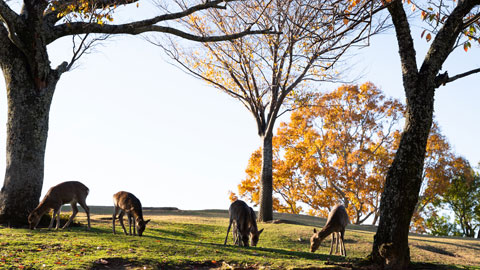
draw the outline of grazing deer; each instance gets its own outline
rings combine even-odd
[[[229,211],[229,217],[230,219],[225,240],[224,245],[226,245],[229,233],[232,223],[234,223],[234,227],[232,232],[233,236],[234,244],[237,245],[249,246],[249,238],[251,246],[256,246],[258,242],[260,234],[264,231],[262,230],[258,231],[256,220],[256,216],[252,208],[250,207],[244,202],[239,199],[231,204]]]
[[[332,234],[332,240],[331,244],[330,255],[332,255],[334,242],[336,243],[336,253],[338,253],[338,247],[340,243],[341,255],[346,256],[346,251],[345,247],[344,240],[345,227],[349,224],[349,220],[348,215],[344,206],[342,205],[336,205],[330,212],[326,223],[322,230],[318,231],[314,228],[314,233],[310,240],[311,245],[309,250],[314,253],[318,248],[323,240],[329,235]]]
[[[43,199],[36,208],[32,211],[28,217],[28,221],[31,229],[35,229],[44,214],[51,209],[53,209],[53,213],[51,221],[48,228],[51,229],[56,216],[57,221],[56,225],[56,229],[58,229],[60,225],[60,216],[61,206],[64,204],[70,203],[72,210],[72,214],[66,224],[61,229],[68,227],[78,212],[77,201],[85,211],[87,216],[88,224],[88,229],[90,229],[90,219],[89,208],[86,204],[85,200],[90,190],[83,184],[77,181],[66,181],[50,188]]]
[[[137,235],[138,231],[138,236],[142,236],[147,224],[150,220],[144,221],[142,211],[142,206],[139,199],[132,194],[124,191],[121,191],[113,195],[114,205],[113,224],[113,232],[115,235],[115,221],[117,213],[120,211],[118,218],[125,234],[127,235],[132,235],[132,227],[133,219],[135,219],[135,223],[133,227],[133,235]],[[127,234],[123,221],[123,217],[126,212],[129,224],[129,233]]]

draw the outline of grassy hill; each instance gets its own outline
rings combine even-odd
[[[144,208],[145,219],[153,219],[148,225],[143,237],[133,237],[122,234],[112,235],[111,223],[112,207],[92,206],[92,230],[87,232],[84,227],[77,227],[66,230],[50,231],[43,229],[36,230],[0,228],[0,269],[321,269],[347,269],[352,264],[370,253],[375,227],[348,225],[346,233],[346,246],[348,257],[328,256],[330,240],[324,242],[316,253],[309,253],[309,239],[312,233],[313,226],[319,228],[324,225],[325,219],[302,215],[273,214],[278,223],[259,224],[259,228],[265,228],[257,247],[244,248],[231,245],[232,239],[229,234],[229,245],[223,245],[228,224],[228,210],[185,211],[172,209]],[[410,235],[410,242],[412,261],[416,262],[416,269],[480,269],[480,240],[449,237],[434,237],[418,235]],[[77,220],[84,224],[86,219],[84,213],[79,213]],[[118,222],[117,232],[122,232]]]

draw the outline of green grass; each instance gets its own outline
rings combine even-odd
[[[110,208],[100,207],[92,207],[92,211],[98,215],[92,215],[92,230],[86,231],[84,227],[78,227],[65,230],[51,231],[44,229],[33,231],[26,229],[13,229],[0,227],[0,269],[108,269],[168,269],[172,268],[185,269],[199,269],[218,268],[227,269],[231,266],[244,269],[255,269],[259,268],[282,269],[328,268],[341,269],[340,265],[347,266],[349,261],[362,259],[370,252],[374,231],[371,226],[360,226],[348,225],[346,235],[346,245],[348,257],[328,256],[330,241],[325,241],[316,253],[308,252],[312,226],[320,227],[326,221],[314,217],[279,214],[274,218],[296,222],[300,224],[259,224],[259,228],[266,228],[260,239],[258,247],[252,248],[237,247],[232,245],[231,234],[227,246],[223,245],[228,224],[227,212],[220,210],[198,211],[163,211],[156,209],[145,209],[145,216],[152,219],[142,237],[134,237],[121,234],[113,235],[111,229]],[[411,236],[410,244],[413,261],[451,265],[450,269],[480,269],[480,241],[457,238],[440,238],[420,236]],[[80,214],[79,221],[85,223],[84,215]],[[122,231],[118,225],[117,233]]]

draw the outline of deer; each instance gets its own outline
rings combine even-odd
[[[55,230],[58,230],[60,223],[60,214],[62,205],[70,203],[72,210],[72,214],[62,229],[64,229],[69,226],[78,212],[77,201],[87,214],[88,226],[87,230],[90,230],[90,215],[89,208],[86,204],[86,198],[89,193],[89,189],[83,184],[77,181],[66,181],[50,188],[38,206],[29,214],[28,219],[30,229],[34,230],[37,226],[44,214],[51,209],[53,209],[53,214],[48,229],[52,228],[55,217],[57,221]]]
[[[143,216],[141,203],[139,199],[131,193],[124,191],[120,191],[113,195],[114,206],[113,221],[112,219],[113,234],[116,234],[115,227],[115,220],[117,217],[117,213],[120,212],[118,218],[125,234],[126,235],[132,235],[132,225],[134,219],[136,224],[133,224],[133,235],[141,236],[145,230],[146,226],[151,220],[144,221]],[[126,212],[128,220],[129,226],[129,233],[127,233],[126,229],[123,222],[123,217]]]
[[[310,240],[310,251],[315,252],[318,248],[323,240],[329,235],[332,234],[332,240],[331,244],[330,255],[332,255],[334,242],[336,243],[336,255],[338,252],[338,247],[340,243],[341,255],[346,257],[346,251],[344,241],[345,227],[350,223],[348,215],[344,206],[337,203],[330,212],[328,216],[327,221],[325,225],[322,230],[318,231],[314,228],[313,230],[314,234],[312,236]]]
[[[224,243],[225,246],[227,243],[228,235],[231,228],[232,223],[234,223],[234,227],[232,231],[234,243],[235,245],[248,247],[250,242],[251,246],[255,247],[258,243],[260,234],[262,233],[264,229],[258,230],[256,221],[256,217],[255,213],[252,208],[248,206],[245,202],[240,200],[237,200],[231,204],[229,208],[229,225],[227,230],[227,234]]]

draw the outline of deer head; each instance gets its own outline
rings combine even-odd
[[[321,243],[326,237],[328,235],[321,235],[321,232],[323,231],[317,231],[314,227],[313,231],[314,233],[312,236],[310,240],[310,252],[315,252],[319,247]]]
[[[142,236],[143,232],[145,231],[146,225],[147,224],[150,222],[150,219],[146,221],[145,221],[142,219],[137,219],[136,221],[137,231],[139,236]]]
[[[250,233],[250,242],[251,246],[255,247],[257,244],[258,243],[260,234],[262,233],[264,229],[259,230],[261,231],[251,232]]]

